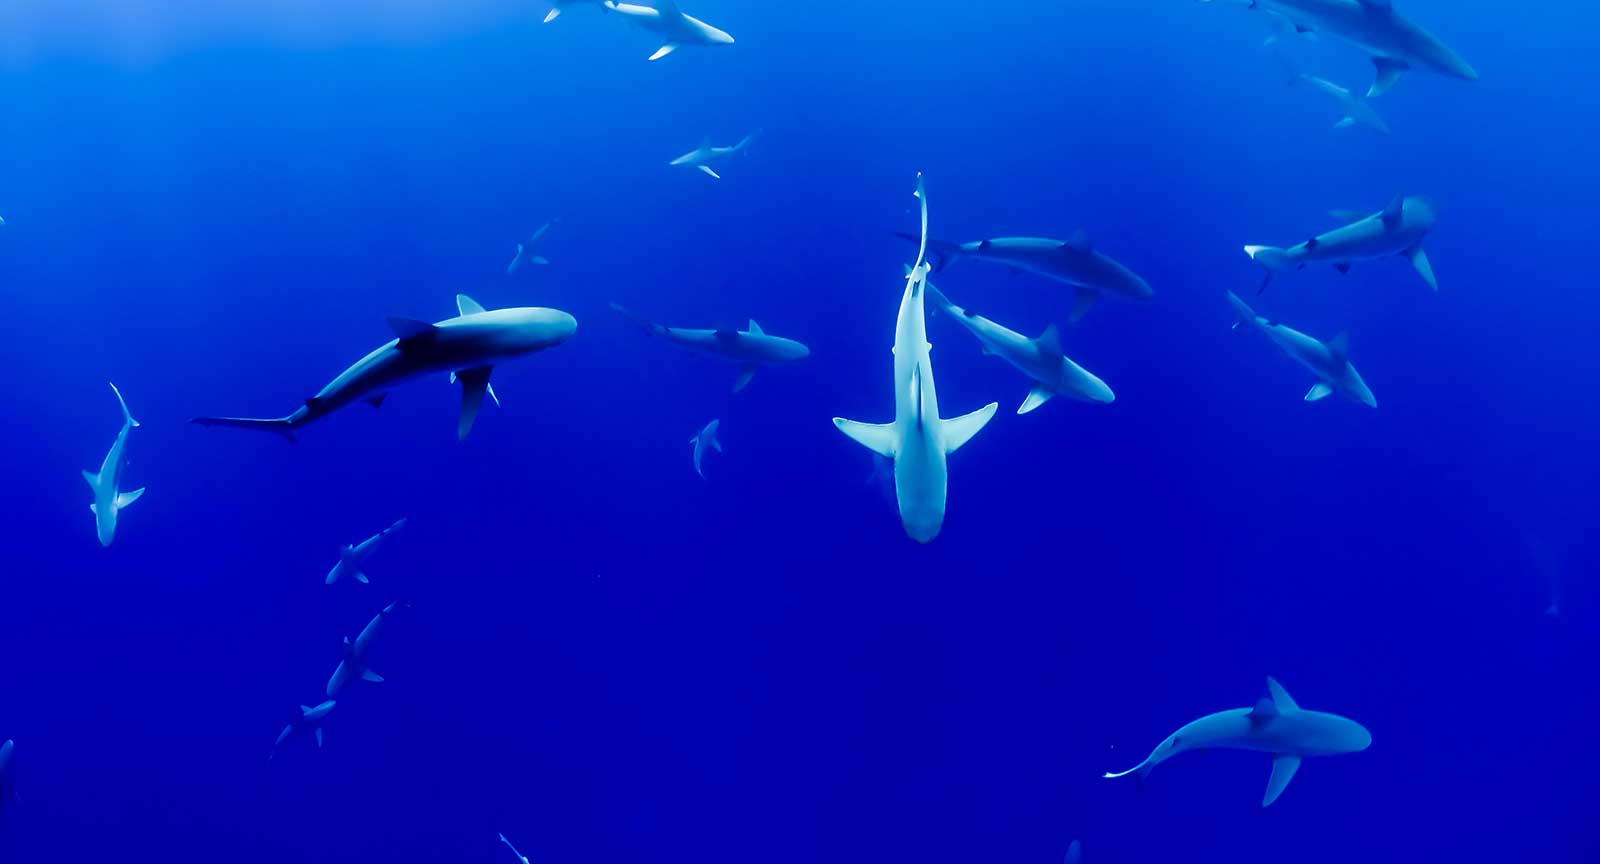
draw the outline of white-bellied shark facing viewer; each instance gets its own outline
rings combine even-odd
[[[809,347],[795,340],[767,334],[754,319],[749,320],[747,330],[682,328],[660,325],[613,302],[609,305],[615,311],[639,325],[651,334],[690,350],[731,360],[740,366],[732,391],[739,392],[745,388],[762,364],[799,361],[809,356]]]
[[[665,41],[648,59],[655,62],[685,45],[700,45],[704,46],[734,44],[734,38],[724,31],[683,13],[674,0],[655,0],[654,7],[605,0],[605,8],[618,13],[637,25],[662,37]]]
[[[388,617],[397,607],[398,603],[390,603],[377,613],[353,641],[347,636],[344,640],[344,655],[328,682],[325,693],[331,699],[335,699],[349,683],[357,678],[374,683],[382,683],[384,678],[369,668],[369,655],[373,644]]]
[[[1331,215],[1346,225],[1287,248],[1247,244],[1243,251],[1268,272],[1263,289],[1275,273],[1302,268],[1309,264],[1320,263],[1330,264],[1341,273],[1348,273],[1352,262],[1376,260],[1398,256],[1406,257],[1430,289],[1437,292],[1438,284],[1422,243],[1436,222],[1437,212],[1432,202],[1425,197],[1396,194],[1381,212],[1369,214],[1345,210],[1332,211]]]
[[[390,317],[387,322],[397,336],[353,364],[293,412],[281,418],[196,417],[190,421],[205,426],[220,426],[277,432],[293,441],[293,431],[356,401],[363,400],[375,406],[381,404],[392,387],[420,376],[448,372],[462,385],[462,399],[457,436],[464,439],[472,427],[489,385],[494,364],[545,350],[567,341],[577,329],[576,319],[564,311],[537,307],[520,307],[488,311],[466,295],[457,295],[458,316],[432,324],[411,318]]]
[[[1413,68],[1427,68],[1445,76],[1474,81],[1479,76],[1468,63],[1433,35],[1396,12],[1392,0],[1234,0],[1240,4],[1286,18],[1297,31],[1322,33],[1354,44],[1369,55],[1376,69],[1376,78],[1366,94],[1370,97],[1378,96],[1392,88],[1403,72]]]
[[[1206,716],[1185,725],[1167,738],[1141,763],[1125,771],[1105,774],[1106,779],[1134,774],[1143,779],[1158,764],[1184,751],[1209,748],[1241,749],[1272,754],[1272,771],[1261,806],[1270,806],[1282,793],[1306,757],[1345,754],[1363,751],[1371,745],[1371,734],[1357,722],[1338,715],[1301,709],[1277,681],[1269,677],[1267,681],[1270,696],[1260,699],[1254,707],[1227,710]]]
[[[1341,333],[1327,343],[1259,315],[1234,293],[1228,292],[1227,296],[1237,317],[1234,327],[1244,324],[1257,328],[1294,360],[1314,374],[1318,380],[1304,397],[1307,402],[1318,401],[1335,392],[1368,407],[1376,407],[1375,397],[1348,358],[1348,335]]]
[[[366,561],[386,539],[404,527],[407,519],[401,518],[382,531],[356,544],[348,544],[340,548],[338,561],[328,573],[324,584],[333,585],[347,576],[362,584],[368,584],[369,580],[362,568]]]
[[[720,175],[710,167],[710,163],[735,155],[743,151],[754,139],[760,130],[747,135],[735,144],[726,146],[713,146],[708,138],[703,140],[697,148],[670,161],[668,165],[695,168],[714,179],[721,179]]]
[[[947,456],[961,447],[989,422],[998,407],[997,402],[955,419],[943,420],[940,416],[925,322],[926,279],[930,266],[926,263],[928,210],[923,179],[919,172],[916,193],[921,205],[921,243],[917,259],[908,276],[898,311],[893,349],[895,417],[890,423],[870,424],[835,417],[833,423],[845,434],[879,455],[893,460],[896,497],[903,526],[909,537],[924,544],[938,536],[944,519],[947,496]]]
[[[954,304],[930,282],[925,282],[929,298],[936,306],[971,332],[980,342],[984,354],[998,357],[1032,379],[1035,385],[1015,413],[1020,415],[1031,412],[1058,393],[1087,402],[1108,403],[1114,401],[1114,393],[1105,382],[1064,355],[1057,326],[1051,323],[1039,337],[1032,339]]]
[[[116,395],[123,415],[123,423],[98,472],[82,471],[83,477],[92,490],[93,498],[90,508],[95,517],[98,540],[104,546],[109,546],[113,541],[120,511],[138,500],[145,491],[143,487],[126,492],[120,491],[127,460],[127,446],[131,430],[141,425],[131,414],[122,395],[113,383],[109,385]]]
[[[693,462],[695,470],[701,478],[705,477],[702,468],[704,455],[712,449],[719,453],[724,450],[718,434],[721,419],[713,419],[706,424],[700,432],[690,439],[693,450]]]

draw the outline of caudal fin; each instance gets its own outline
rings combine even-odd
[[[1227,291],[1227,298],[1237,317],[1234,327],[1242,323],[1253,323],[1257,317],[1255,311],[1232,291]]]
[[[114,383],[107,382],[118,398],[124,418],[126,424],[132,427],[139,427],[141,424],[137,420],[133,418],[122,395]]]
[[[633,311],[614,302],[609,302],[610,308],[649,332],[658,335],[666,329],[658,324]]]
[[[248,429],[278,433],[291,443],[295,442],[294,427],[288,418],[267,419],[224,417],[194,417],[190,422],[207,427],[222,427]]]

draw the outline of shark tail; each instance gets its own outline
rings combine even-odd
[[[274,432],[282,436],[292,443],[296,440],[294,433],[294,423],[288,418],[267,419],[224,417],[193,417],[190,422],[207,427],[225,427]]]
[[[635,312],[614,302],[609,303],[611,309],[651,333],[658,335],[664,332],[666,328]]]
[[[931,260],[931,273],[938,273],[942,271],[953,262],[965,256],[960,244],[952,242],[929,238],[927,244],[928,256]],[[921,240],[919,235],[906,232],[897,232],[893,235],[918,244]]]
[[[125,423],[132,427],[139,427],[141,424],[132,416],[120,391],[114,383],[107,382],[117,397],[123,414]]]
[[[1244,250],[1249,257],[1266,270],[1266,274],[1258,290],[1258,294],[1264,292],[1276,273],[1292,269],[1294,263],[1290,258],[1286,250],[1280,247],[1253,245],[1245,245]]]
[[[744,136],[734,147],[735,151],[742,151],[752,143],[763,131],[758,128]]]
[[[1141,780],[1145,779],[1153,769],[1155,765],[1149,758],[1134,767],[1120,772],[1108,772],[1102,775],[1104,779],[1114,779],[1132,775]]]
[[[1227,291],[1227,298],[1237,317],[1234,327],[1236,328],[1241,324],[1253,323],[1257,316],[1254,310],[1232,291]]]

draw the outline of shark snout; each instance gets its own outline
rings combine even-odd
[[[734,44],[735,40],[730,34],[717,28],[712,27],[708,27],[707,36],[710,42],[717,44]]]

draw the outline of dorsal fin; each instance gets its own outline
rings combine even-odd
[[[1358,0],[1361,6],[1370,11],[1387,14],[1393,12],[1392,0]]]
[[[1064,241],[1063,245],[1070,248],[1080,253],[1086,254],[1092,251],[1092,245],[1085,230],[1079,227]]]
[[[428,336],[434,332],[436,328],[433,324],[416,319],[399,316],[389,316],[387,322],[401,343],[411,341]]]
[[[1386,229],[1392,231],[1398,229],[1402,223],[1404,200],[1403,193],[1397,193],[1382,212],[1382,220]]]
[[[1276,679],[1270,676],[1266,679],[1272,703],[1280,713],[1291,710],[1298,710],[1299,706]]]
[[[1056,324],[1050,323],[1040,336],[1035,340],[1041,350],[1049,354],[1058,356],[1063,354],[1059,332]]]
[[[755,335],[764,335],[764,331],[754,319],[750,319],[748,323],[748,333]]]
[[[655,0],[655,7],[660,17],[664,20],[681,18],[683,14],[679,8],[675,0]]]
[[[463,316],[478,314],[482,314],[487,311],[484,307],[472,298],[464,294],[456,294],[456,301],[459,314]]]
[[[1252,727],[1256,727],[1269,721],[1279,716],[1279,710],[1270,698],[1262,697],[1253,707],[1248,715]]]

